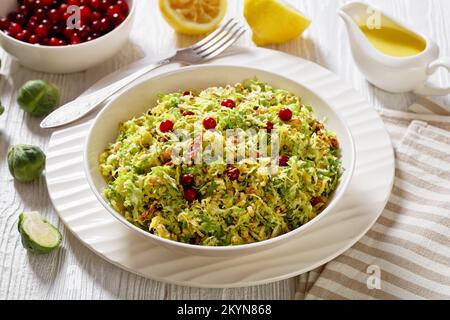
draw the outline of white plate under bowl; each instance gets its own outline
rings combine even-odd
[[[335,109],[344,119],[352,132],[356,149],[356,160],[355,171],[348,189],[335,209],[304,232],[276,247],[253,254],[234,257],[204,257],[185,254],[157,245],[143,236],[131,231],[105,210],[88,185],[83,168],[83,150],[91,122],[53,133],[47,151],[46,178],[51,199],[62,220],[80,241],[108,261],[131,272],[156,280],[187,286],[224,288],[257,285],[285,279],[311,270],[331,260],[349,248],[365,234],[378,218],[385,206],[391,191],[394,178],[394,157],[391,143],[382,121],[373,108],[353,89],[331,72],[311,62],[286,54],[266,49],[239,49],[232,55],[216,60],[211,64],[238,64],[244,66],[259,66],[264,69],[284,76],[307,86]],[[152,76],[179,68],[173,65],[157,70]],[[128,68],[137,68],[149,61],[142,61]],[[120,74],[115,74],[109,80],[120,78]]]
[[[305,85],[276,74],[259,69],[239,66],[211,65],[202,65],[183,68],[165,73],[143,81],[137,84],[110,101],[106,107],[96,117],[88,134],[84,156],[85,170],[89,184],[97,198],[109,212],[133,231],[139,233],[158,244],[184,253],[215,257],[234,256],[250,254],[276,246],[307,230],[334,209],[341,199],[349,184],[354,170],[355,160],[355,152],[354,143],[350,131],[344,121],[335,110]],[[203,246],[181,243],[156,236],[135,226],[129,222],[109,204],[109,201],[102,196],[102,192],[107,185],[99,170],[98,163],[99,155],[104,151],[105,147],[116,140],[118,135],[118,124],[133,118],[138,117],[157,104],[158,95],[163,92],[167,93],[191,90],[200,91],[209,87],[235,84],[254,77],[277,88],[285,89],[301,97],[304,104],[313,106],[315,115],[320,119],[326,119],[326,127],[337,134],[342,152],[341,162],[344,170],[338,187],[331,197],[324,211],[311,221],[290,232],[275,238],[251,244],[236,246],[225,246],[219,247]]]

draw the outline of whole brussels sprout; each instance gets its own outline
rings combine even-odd
[[[30,145],[26,145],[20,144],[21,145],[16,145],[11,148],[8,153],[8,163],[9,169],[12,175],[17,181],[22,182],[30,182],[38,178],[44,170],[46,157],[43,151],[39,147]]]
[[[33,116],[39,117],[44,116],[48,114],[55,108],[58,103],[59,99],[59,89],[53,84],[49,82],[41,80],[33,80],[25,83],[19,91],[17,101],[20,106],[24,111],[29,113]]]

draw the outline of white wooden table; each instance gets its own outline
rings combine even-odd
[[[174,286],[146,279],[122,270],[96,256],[64,228],[50,202],[44,179],[30,184],[15,183],[8,172],[6,154],[9,146],[19,143],[34,144],[46,148],[51,132],[39,128],[40,119],[32,118],[22,112],[15,101],[17,89],[28,79],[45,79],[53,82],[61,88],[63,102],[73,99],[97,80],[116,69],[144,56],[156,57],[173,48],[186,46],[196,41],[196,38],[176,35],[163,19],[157,7],[157,0],[138,0],[137,18],[129,43],[115,58],[86,72],[69,75],[42,74],[23,68],[1,51],[2,77],[0,81],[1,100],[7,110],[0,118],[0,299],[292,299],[295,291],[295,280],[291,279],[262,286],[236,289],[202,289]],[[347,1],[337,0],[289,0],[292,4],[313,18],[313,23],[304,37],[274,48],[314,61],[334,71],[360,91],[374,106],[404,109],[417,98],[411,94],[395,95],[384,92],[369,85],[358,71],[351,57],[344,26],[335,13],[337,8]],[[450,56],[450,0],[373,0],[368,2],[394,14],[436,40],[440,47],[443,55]],[[61,249],[49,255],[40,256],[28,254],[22,247],[17,229],[17,220],[21,211],[38,210],[63,231],[64,241]],[[242,19],[242,0],[229,0],[228,15]],[[442,71],[434,79],[439,85],[449,85],[450,77]],[[250,34],[240,41],[241,45],[253,46]],[[438,99],[450,105],[450,96]]]

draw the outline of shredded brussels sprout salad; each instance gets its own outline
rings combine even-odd
[[[143,115],[120,124],[118,139],[99,156],[99,168],[107,183],[103,193],[113,208],[123,215],[129,222],[155,235],[180,242],[208,246],[222,246],[248,244],[276,237],[298,228],[318,215],[325,207],[332,193],[337,187],[341,174],[340,149],[336,135],[326,130],[325,125],[314,116],[312,107],[302,104],[301,98],[283,89],[277,89],[257,80],[247,80],[233,86],[211,87],[197,93],[189,91],[161,94],[156,105]],[[181,146],[188,150],[186,158],[192,160],[211,146],[211,132],[221,133],[224,138],[220,142],[226,152],[240,150],[246,156],[230,164],[224,156],[208,162],[184,161],[175,158],[173,151]],[[237,129],[258,131],[258,137],[268,141],[267,153],[258,151],[255,157],[248,139],[226,138],[226,130]],[[198,129],[204,138],[200,140],[192,136],[185,140],[175,133],[180,130],[192,134]],[[275,159],[270,155],[275,131],[279,141],[279,153]],[[266,163],[275,161],[278,167],[272,171],[262,170]]]

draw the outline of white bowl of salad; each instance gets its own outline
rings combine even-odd
[[[237,66],[218,66],[207,65],[190,67],[162,74],[141,82],[114,99],[102,110],[94,121],[88,136],[84,157],[86,174],[92,190],[105,209],[132,230],[165,247],[191,254],[211,256],[230,256],[251,253],[278,245],[296,236],[333,210],[349,185],[355,165],[355,149],[353,139],[348,127],[333,107],[303,84],[263,70]]]

